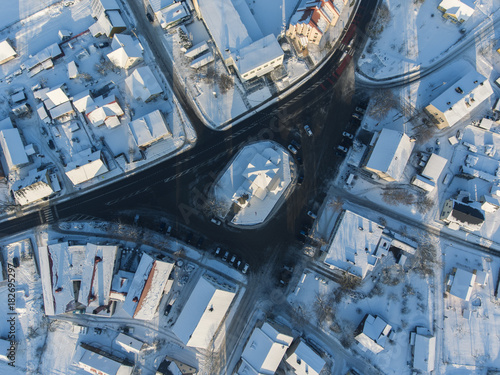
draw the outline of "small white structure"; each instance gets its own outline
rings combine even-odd
[[[73,33],[71,31],[63,29],[62,29],[58,31],[58,35],[61,41],[63,42],[71,38],[71,37]]]
[[[148,66],[144,66],[136,69],[132,74],[125,79],[126,86],[134,99],[138,100],[142,100],[143,102],[147,102],[152,100],[163,92],[158,82],[154,76],[151,70]]]
[[[0,44],[0,65],[1,65],[13,59],[17,56],[17,54],[10,44],[8,40],[3,40]]]
[[[380,317],[367,314],[360,324],[358,328],[361,332],[354,337],[361,345],[363,351],[369,350],[374,353],[378,353],[384,350],[388,337],[391,333],[392,327],[382,319]]]
[[[353,275],[364,278],[368,272],[374,267],[381,256],[386,254],[391,243],[391,239],[383,235],[383,226],[375,222],[361,216],[349,210],[345,210],[339,217],[332,240],[324,259],[324,263],[331,268],[335,268],[343,270]]]
[[[78,77],[79,74],[78,67],[75,61],[73,60],[69,62],[67,66],[68,70],[68,76],[70,79],[74,79]]]
[[[61,86],[54,88],[51,90],[46,92],[45,94],[48,99],[52,102],[54,106],[57,106],[66,102],[69,102],[70,100],[63,89],[62,84]]]
[[[108,59],[116,66],[123,69],[129,69],[134,66],[143,61],[142,51],[142,47],[138,40],[134,40],[130,35],[122,34],[115,34],[112,41],[111,46],[114,50],[112,52],[107,54]]]
[[[190,68],[195,69],[195,70],[200,68],[214,61],[214,57],[212,53],[209,50],[208,52],[194,59],[190,64]]]
[[[447,284],[447,290],[450,294],[459,298],[468,302],[472,294],[473,287],[476,280],[476,276],[475,271],[471,272],[458,268],[454,268],[448,277]]]
[[[147,320],[151,320],[154,316],[156,312],[162,296],[170,274],[175,264],[162,261],[155,260],[147,254],[143,254],[140,262],[128,291],[123,307],[124,311],[132,317],[136,319]]]
[[[493,90],[488,80],[483,76],[474,70],[468,73],[452,85],[444,92],[435,99],[425,108],[425,112],[431,117],[439,129],[452,126],[458,122],[463,118],[470,113],[493,94]]]
[[[187,58],[191,59],[196,57],[200,55],[209,50],[209,49],[208,45],[206,41],[202,41],[185,52],[184,56]]]
[[[123,350],[129,353],[131,353],[138,354],[140,351],[144,343],[141,341],[123,333],[120,333],[115,339],[115,343]]]
[[[305,343],[300,339],[297,346],[294,342],[290,348],[287,353],[287,357],[286,361],[293,369],[296,375],[319,375],[326,363],[318,354]]]
[[[481,209],[488,213],[495,213],[500,207],[500,198],[496,196],[486,194],[482,196],[481,196],[480,200],[481,204]]]
[[[21,168],[29,163],[20,134],[17,128],[12,128],[8,129],[0,130],[0,145],[2,153],[2,157],[1,159],[4,170],[6,174]]]
[[[80,348],[81,352],[81,356],[76,365],[89,373],[93,374],[106,375],[131,375],[133,367],[128,366],[109,358],[86,349]]]
[[[47,197],[53,194],[54,192],[48,170],[40,170],[42,171],[31,170],[26,178],[14,182],[11,187],[16,203],[20,205],[26,205]]]
[[[450,20],[455,23],[462,23],[468,20],[473,14],[475,9],[467,4],[459,0],[442,0],[438,6],[438,9],[443,12],[443,17]]]
[[[413,358],[413,369],[426,373],[434,371],[435,366],[436,344],[436,338],[432,336],[429,330],[422,327],[417,327],[415,332],[411,332],[410,337],[410,341],[412,346]]]
[[[148,114],[129,123],[129,127],[131,132],[138,147],[142,148],[146,148],[159,141],[172,135],[162,114],[158,109]]]
[[[262,326],[262,328],[255,328],[244,349],[241,357],[242,361],[237,374],[274,374],[278,367],[293,339],[290,335],[282,333],[266,322]]]
[[[485,218],[483,211],[477,207],[473,206],[473,204],[466,204],[453,199],[446,200],[439,219],[448,224],[448,228],[456,230],[460,228],[469,231],[476,231],[480,230],[484,222]]]
[[[92,152],[90,148],[77,154],[74,160],[67,164],[65,171],[66,176],[68,177],[75,186],[99,176],[109,171],[103,158],[101,151]]]
[[[405,167],[409,159],[413,149],[414,143],[409,136],[402,132],[384,128],[381,132],[374,134],[371,144],[374,145],[368,156],[366,164],[364,167],[368,171],[376,173],[379,177],[389,182],[398,181],[402,178]]]
[[[95,107],[95,103],[91,95],[90,90],[85,90],[72,97],[73,106],[79,111],[79,112],[84,113],[90,110],[94,107]]]
[[[234,292],[222,289],[211,282],[204,275],[200,278],[179,315],[176,322],[172,328],[173,333],[188,346],[206,349],[209,345],[224,319],[235,294]]]

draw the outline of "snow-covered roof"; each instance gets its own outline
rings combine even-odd
[[[47,315],[58,315],[75,309],[75,297],[73,293],[73,281],[77,280],[81,280],[85,261],[85,253],[86,247],[81,245],[75,246],[69,246],[67,241],[37,248],[40,267],[45,313]]]
[[[6,118],[0,121],[0,130],[11,129],[15,128],[14,127],[12,121],[9,117]]]
[[[185,57],[189,58],[193,58],[208,50],[209,49],[208,45],[206,41],[202,41],[191,48],[184,53]]]
[[[238,10],[235,5],[231,0],[205,0],[199,1],[199,5],[203,20],[207,26],[213,39],[225,61],[230,55],[251,44],[255,40],[262,38],[262,34],[259,28],[255,25],[255,20],[253,16],[250,12],[247,4],[243,1],[238,1]],[[246,27],[250,22],[254,22],[249,26],[250,30]],[[250,33],[254,34],[251,37]]]
[[[90,122],[96,127],[105,124],[109,128],[116,126],[116,122],[111,123],[108,119],[118,119],[118,117],[124,115],[124,113],[117,100],[116,96],[111,95],[105,98],[99,97],[94,100],[95,105],[94,109],[88,108],[87,116]],[[118,121],[119,126],[120,121]]]
[[[176,3],[155,13],[156,16],[159,21],[161,27],[165,29],[176,24],[181,20],[190,16],[186,8],[182,2],[176,2]]]
[[[458,20],[462,22],[468,20],[473,14],[475,9],[467,4],[459,0],[442,0],[438,7],[445,9],[445,14],[453,15]]]
[[[89,109],[93,107],[95,104],[92,97],[91,98],[90,90],[86,90],[79,93],[72,97],[73,105],[79,112],[85,112]]]
[[[78,68],[74,60],[73,60],[69,62],[67,66],[68,68],[68,77],[71,79],[77,78],[77,77],[79,73]]]
[[[115,343],[125,351],[135,353],[139,353],[144,343],[141,341],[123,333],[121,333],[115,338]]]
[[[2,64],[9,61],[17,56],[17,54],[13,48],[11,46],[8,40],[3,40],[0,44],[0,64]]]
[[[126,85],[133,97],[137,100],[148,101],[152,97],[159,94],[163,91],[148,65],[140,68],[135,69],[133,73],[125,79]]]
[[[426,165],[421,174],[423,176],[435,182],[437,182],[442,172],[446,166],[448,161],[447,159],[443,157],[436,154],[432,153],[429,159],[426,164]]]
[[[451,294],[466,301],[470,299],[472,293],[473,287],[476,277],[474,273],[464,270],[457,267],[450,290],[450,294]]]
[[[171,136],[168,126],[162,114],[158,109],[148,114],[129,123],[129,127],[138,147],[146,147],[161,139]]]
[[[50,99],[55,106],[56,106],[69,101],[68,97],[62,88],[63,87],[58,87],[46,92],[46,96]]]
[[[420,188],[426,191],[430,192],[434,189],[436,185],[435,182],[428,179],[427,178],[420,175],[415,175],[411,180],[411,184]]]
[[[197,69],[206,65],[213,61],[214,61],[214,57],[212,53],[213,52],[208,51],[208,52],[200,56],[191,61],[190,68],[195,69]]]
[[[374,171],[378,171],[389,176],[397,181],[401,179],[406,165],[413,149],[414,145],[409,136],[404,133],[390,129],[384,128],[379,134],[374,147],[366,164],[366,168]]]
[[[361,344],[366,348],[370,350],[375,353],[379,353],[383,350],[388,336],[392,328],[389,324],[379,317],[368,314],[365,318],[363,324],[362,332],[354,338]]]
[[[55,43],[45,48],[33,56],[25,62],[25,66],[26,66],[28,70],[32,70],[34,68],[38,65],[48,60],[62,55],[62,51],[57,43]]]
[[[451,86],[429,104],[436,108],[445,116],[448,126],[452,126],[477,107],[493,94],[493,90],[488,80],[476,71],[472,70]]]
[[[479,230],[484,222],[485,218],[484,213],[477,207],[475,207],[475,204],[468,204],[451,199],[445,202],[445,209],[447,205],[451,205],[451,209],[448,216],[440,218],[443,220],[453,223],[457,224],[471,230]],[[479,207],[481,205],[478,203]]]
[[[51,186],[49,175],[49,171],[45,170],[40,171],[32,170],[26,178],[16,181],[12,184],[11,189],[13,192],[16,203],[23,205],[29,204],[36,201],[49,196],[54,192]]]
[[[123,270],[119,270],[113,277],[111,287],[110,298],[119,300],[124,301],[134,277],[134,273],[128,272]]]
[[[235,62],[238,70],[241,75],[245,74],[269,62],[285,55],[280,45],[273,34],[270,34],[250,44],[239,50],[237,54],[238,58]]]
[[[89,242],[86,246],[86,257],[82,273],[82,278],[79,295],[79,302],[86,306],[87,313],[92,314],[98,313],[99,308],[110,304],[109,296],[118,246],[108,245],[96,245]]]
[[[132,372],[132,367],[121,364],[121,363],[96,353],[82,348],[82,355],[77,365],[85,370],[90,373],[95,374],[99,373],[105,375],[130,375]]]
[[[155,13],[159,11],[176,3],[176,0],[148,0],[152,10]]]
[[[220,289],[205,278],[201,277],[194,288],[176,322],[171,330],[188,346],[202,348],[206,349],[221,324],[234,297],[235,293],[230,291]]]
[[[65,172],[66,176],[70,179],[73,184],[77,185],[109,171],[102,159],[101,151],[90,152],[92,151],[88,149],[76,155],[74,160],[66,165]]]
[[[17,128],[8,129],[0,130],[0,146],[2,151],[3,157],[3,161],[5,161],[5,167],[8,169],[4,172],[9,172],[12,170],[29,163],[20,134]]]
[[[13,103],[17,103],[22,101],[26,99],[26,96],[23,90],[20,91],[16,93],[11,96],[11,99]]]
[[[172,263],[156,260],[147,254],[143,254],[140,262],[128,291],[127,296],[123,305],[123,309],[131,316],[137,319],[147,320],[151,320],[155,314],[163,294],[164,288],[168,280],[170,274],[174,266]]]
[[[251,373],[255,371],[256,374],[274,374],[293,339],[294,338],[278,331],[267,322],[260,328],[255,328],[244,349],[241,357],[243,362],[238,371],[240,375]],[[251,367],[253,371],[245,370],[247,366]]]
[[[132,65],[142,60],[142,49],[139,41],[133,39],[130,35],[122,34],[115,34],[112,41],[111,46],[115,50],[108,54],[107,55],[108,58],[115,66],[126,69],[130,68]]]
[[[10,341],[5,340],[0,338],[0,360],[7,362],[11,362],[10,361],[7,357],[10,347]]]
[[[103,34],[110,37],[114,28],[122,29],[126,29],[126,25],[119,11],[115,10],[109,10],[111,11],[102,12],[95,23],[90,26],[89,30],[93,36]]]
[[[75,112],[71,103],[72,102],[67,101],[50,109],[49,111],[52,119],[57,119],[61,117]]]
[[[293,352],[288,354],[288,357],[285,361],[293,368],[296,375],[319,375],[326,363],[323,359],[306,344],[300,339],[300,342]]]
[[[369,269],[370,271],[377,262],[377,252],[382,235],[384,227],[377,223],[361,216],[351,211],[345,210],[339,218],[340,221],[336,227],[336,231],[325,258],[324,261],[327,265],[345,270],[352,274],[364,278]]]
[[[413,362],[413,368],[425,372],[429,372],[433,371],[435,366],[436,338],[430,335],[426,335],[417,333],[415,337],[414,351]]]

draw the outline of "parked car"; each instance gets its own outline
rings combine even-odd
[[[221,247],[217,247],[215,251],[215,256],[219,256],[221,253]]]
[[[356,107],[355,110],[357,112],[364,115],[365,113],[365,109],[364,109],[360,107]]]
[[[291,145],[287,145],[289,146],[287,147],[290,152],[295,155],[296,155],[298,151],[294,146],[290,144]]]
[[[246,262],[242,270],[242,273],[245,274],[247,273],[249,268],[249,264],[247,263]]]
[[[227,260],[229,256],[229,252],[227,251],[226,251],[222,259],[222,261],[227,261]]]
[[[344,138],[345,137],[352,140],[354,137],[353,135],[349,133],[344,131],[342,134]]]
[[[290,144],[298,150],[302,149],[301,148],[301,144],[295,140],[291,140]]]
[[[100,43],[99,42],[98,47],[101,49],[109,46],[109,42],[105,41]]]
[[[200,249],[202,247],[204,240],[204,238],[202,237],[200,237],[197,243],[196,247]]]
[[[211,221],[213,223],[218,226],[222,225],[221,224],[221,221],[215,218],[212,218]]]
[[[50,139],[49,138],[48,145],[51,150],[55,150],[55,146],[53,141],[54,140]]]
[[[352,117],[357,119],[361,121],[363,116],[361,114],[357,113],[353,113],[352,116]]]
[[[146,13],[147,19],[150,20],[148,21],[152,23],[154,22],[154,18],[153,17],[150,13]]]
[[[303,160],[301,156],[300,155],[296,155],[296,160],[299,165],[302,165],[303,164]]]
[[[301,185],[304,179],[304,177],[303,173],[300,173],[297,180],[297,185]]]
[[[348,151],[348,150],[345,146],[339,145],[338,144],[337,149],[345,153],[349,152]]]
[[[308,136],[311,137],[313,136],[313,133],[309,125],[305,125],[304,128],[305,131]]]
[[[172,226],[168,226],[166,232],[167,235],[171,236],[172,232]]]
[[[236,255],[233,255],[230,260],[229,263],[231,263],[231,264],[235,263],[236,259]]]
[[[192,240],[193,234],[192,232],[188,232],[186,238],[186,243],[189,244],[190,244]]]

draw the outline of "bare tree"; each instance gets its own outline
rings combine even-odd
[[[333,321],[334,315],[333,301],[331,297],[324,293],[317,293],[315,300],[313,304],[313,310],[315,313],[318,321],[318,325],[329,324]]]
[[[439,266],[440,263],[437,259],[437,249],[435,245],[431,239],[429,235],[424,235],[421,239],[419,246],[412,260],[410,269],[418,274],[422,276],[434,276],[434,268]]]
[[[224,94],[228,91],[233,88],[234,84],[234,83],[233,79],[229,76],[225,74],[221,74],[219,77],[218,84],[219,82],[219,88],[221,93]]]
[[[372,104],[370,107],[368,115],[373,118],[377,120],[381,120],[386,117],[386,116],[390,110],[398,105],[398,101],[396,99],[392,90],[388,89],[384,90],[377,90],[371,98]]]

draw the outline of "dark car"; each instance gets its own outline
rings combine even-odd
[[[50,139],[48,142],[48,145],[51,150],[55,150],[55,145],[53,141],[53,140]]]
[[[298,177],[297,181],[297,185],[301,185],[304,179],[304,176],[302,172]]]
[[[100,49],[105,48],[109,46],[109,42],[105,41],[104,42],[100,42],[98,45],[98,46]]]
[[[196,246],[200,249],[202,247],[204,240],[203,236],[202,238],[201,236],[198,241]]]
[[[299,165],[302,165],[303,164],[303,160],[301,156],[300,155],[296,155],[296,160]]]
[[[146,13],[147,19],[150,20],[148,21],[152,23],[154,22],[154,18],[153,17],[150,13]]]
[[[291,140],[290,143],[292,145],[298,150],[302,149],[301,148],[301,144],[295,140]]]
[[[192,232],[188,232],[186,238],[186,243],[189,244],[190,244],[192,240],[193,234]]]

